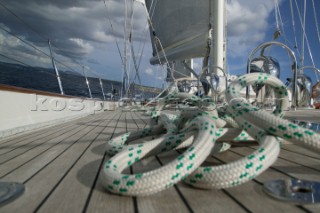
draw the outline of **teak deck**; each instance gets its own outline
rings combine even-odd
[[[154,195],[145,197],[125,197],[111,194],[102,187],[99,177],[102,165],[108,157],[104,155],[104,147],[107,140],[120,133],[145,127],[149,120],[138,112],[126,112],[119,110],[112,112],[105,112],[60,125],[18,135],[0,141],[0,173],[1,181],[19,182],[25,184],[26,189],[23,195],[11,202],[0,207],[0,212],[69,212],[170,212],[291,212],[320,212],[320,205],[295,205],[273,199],[266,195],[262,190],[263,182],[270,180],[294,177],[310,180],[320,180],[320,156],[314,153],[294,145],[283,145],[280,156],[276,163],[264,173],[248,183],[236,187],[223,190],[201,190],[193,188],[183,183],[180,183],[169,189]],[[167,153],[146,159],[133,165],[130,170],[135,173],[145,171],[151,168],[159,167],[178,155],[176,151]],[[236,147],[224,153],[208,158],[208,162],[219,164],[236,160],[253,151],[255,147]]]

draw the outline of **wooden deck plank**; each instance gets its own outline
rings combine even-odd
[[[62,136],[65,134],[67,134],[72,131],[78,127],[77,125],[72,125],[72,126],[65,128],[61,129],[61,130],[54,133],[55,134],[50,134],[46,137],[36,140],[26,141],[26,143],[21,143],[16,146],[11,146],[7,148],[9,149],[4,149],[8,152],[3,153],[0,157],[0,164],[2,164],[7,161],[28,152],[32,151],[36,148],[41,147],[46,148],[44,147],[50,144],[55,144],[56,142],[57,137]]]
[[[121,114],[121,116],[117,124],[117,126],[116,126],[119,131],[117,131],[118,135],[119,133],[123,133],[127,132],[126,116],[126,112],[124,111],[122,111]]]
[[[118,110],[114,112],[106,112],[58,126],[27,134],[26,140],[22,141],[22,134],[12,138],[0,145],[5,147],[9,144],[17,150],[20,150],[20,154],[12,154],[13,159],[4,163],[0,164],[1,181],[16,181],[26,183],[26,192],[16,200],[0,208],[0,212],[28,212],[119,212],[234,212],[244,212],[248,211],[257,212],[320,212],[320,205],[306,205],[302,206],[285,203],[271,198],[262,191],[262,185],[264,181],[291,177],[315,180],[320,180],[319,155],[294,145],[285,145],[278,160],[272,167],[252,181],[242,185],[224,190],[204,190],[196,189],[182,183],[154,195],[135,198],[111,194],[102,186],[101,173],[102,164],[110,157],[104,155],[104,147],[108,138],[130,131],[143,128],[149,124],[150,119],[142,113]],[[178,156],[177,152],[173,151],[155,157],[151,157],[138,162],[132,166],[132,172],[138,173],[159,167]],[[233,161],[253,152],[254,147],[242,147],[234,148],[230,151],[216,155],[207,159],[207,163],[215,164]],[[26,152],[22,152],[29,145],[33,148]],[[5,162],[10,155],[2,158]]]
[[[92,212],[121,212],[125,213],[134,211],[134,203],[132,197],[128,197],[115,195],[109,192],[103,187],[102,183],[102,179],[101,166],[99,169],[99,175],[96,183],[93,187],[93,191],[89,198],[88,203],[85,208],[84,211],[91,213]],[[115,130],[111,133],[111,137],[112,137],[118,134],[123,133],[126,128],[125,122],[120,119],[125,119],[123,111],[122,114],[118,121],[114,122],[114,127],[117,127],[112,130]],[[102,163],[106,162],[110,157],[105,155],[102,159]],[[119,124],[121,128],[118,128]],[[103,151],[104,153],[104,148]]]
[[[136,119],[137,124],[139,127],[140,128],[146,128],[148,125],[148,119],[146,119],[146,117],[142,115],[142,113],[133,112],[132,115],[132,117]]]
[[[133,112],[130,112],[129,114],[129,118],[132,124],[133,123],[134,123],[138,129],[145,128],[146,124],[140,117],[140,116]]]
[[[9,140],[5,142],[0,144],[0,153],[1,155],[7,152],[20,147],[21,146],[25,146],[29,144],[38,140],[41,140],[46,139],[52,135],[63,130],[73,127],[75,127],[75,122],[81,124],[83,118],[80,119],[68,122],[54,126],[48,127],[45,129],[33,131],[29,131],[28,133],[23,134],[19,134],[15,136],[12,136]],[[96,116],[91,115],[86,117],[86,122],[90,122],[92,120],[97,120]]]
[[[57,138],[56,144],[50,145],[50,147],[45,150],[40,149],[34,149],[33,152],[26,153],[22,156],[11,161],[5,164],[0,166],[1,170],[0,169],[0,174],[4,174],[1,179],[8,180],[14,180],[20,182],[25,182],[36,173],[60,155],[67,149],[72,146],[75,142],[92,130],[91,126],[81,126],[75,125],[78,127],[68,133]],[[36,151],[43,151],[37,153]]]
[[[317,164],[314,168],[311,163],[310,166],[306,165],[306,166],[299,164],[296,163],[296,160],[288,159],[281,157],[282,155],[283,150],[281,150],[280,155],[280,157],[271,168],[273,168],[287,175],[287,177],[292,177],[306,179],[315,180],[319,180],[320,178],[320,172],[317,168]],[[247,154],[248,154],[254,150],[250,147],[242,147],[244,148],[234,149],[234,152],[243,156]]]
[[[85,206],[96,177],[99,172],[101,161],[104,154],[104,149],[105,143],[112,133],[114,129],[109,127],[110,123],[114,121],[107,120],[100,124],[100,129],[97,131],[100,131],[86,149],[83,154],[78,161],[74,166],[68,173],[64,179],[55,189],[51,194],[43,205],[39,208],[39,212],[49,212],[55,209],[55,212],[82,212]],[[71,198],[76,195],[76,200]],[[114,117],[114,119],[117,120],[118,116]],[[70,198],[72,199],[65,199]]]
[[[179,191],[181,192],[183,197],[194,212],[226,212],[226,205],[229,212],[246,212],[244,208],[241,206],[225,193],[221,190],[208,190],[198,189],[186,184],[182,183],[178,183],[176,186]],[[179,156],[179,153],[175,151],[172,152],[168,152],[160,155],[159,156],[160,161],[165,164],[168,163]],[[215,208],[208,208],[209,205]]]
[[[129,132],[134,130],[139,129],[139,127],[137,123],[138,119],[137,118],[133,118],[132,113],[133,112],[128,111],[130,112],[126,112],[126,119],[127,131]]]
[[[57,133],[53,138],[48,137],[48,141],[44,140],[39,144],[37,144],[26,151],[25,152],[24,147],[21,147],[22,150],[20,155],[9,156],[8,161],[6,161],[0,165],[0,177],[3,177],[12,173],[8,178],[12,176],[16,176],[17,177],[22,178],[26,176],[30,173],[32,174],[32,170],[36,170],[48,162],[55,157],[59,150],[63,150],[72,144],[73,140],[72,138],[75,137],[80,138],[86,126],[75,125],[72,129],[66,132]],[[32,168],[32,169],[23,172],[18,175],[14,172],[18,168],[23,167],[21,166]],[[19,181],[24,181],[23,179]],[[87,130],[90,131],[90,129]],[[16,150],[19,151],[19,149]]]
[[[79,127],[56,138],[54,138],[46,143],[25,153],[18,157],[12,159],[4,164],[0,166],[1,169],[0,174],[4,179],[9,179],[13,177],[18,181],[24,182],[28,177],[32,176],[34,172],[42,168],[42,166],[48,164],[53,159],[60,153],[62,152],[73,143],[74,138],[81,138],[85,134],[91,130],[91,128],[84,128]]]
[[[33,132],[27,137],[20,138],[20,137],[13,138],[10,140],[4,143],[0,144],[0,154],[3,154],[16,148],[20,146],[28,144],[36,140],[40,140],[58,132],[62,130],[63,129],[70,127],[71,126],[65,125],[61,125],[63,126],[58,126],[52,127],[44,132],[36,133],[38,132]]]
[[[62,181],[69,169],[73,167],[75,162],[83,152],[88,145],[96,136],[98,132],[103,127],[99,127],[99,123],[94,126],[90,124],[86,126],[85,130],[81,131],[81,134],[77,134],[77,137],[69,138],[69,140],[74,142],[72,146],[66,147],[66,149],[49,163],[39,170],[32,178],[27,180],[25,183],[26,190],[25,194],[18,199],[7,205],[2,208],[2,210],[10,212],[17,212],[23,208],[26,212],[33,212],[42,202],[51,191],[55,189],[56,185],[60,183],[61,179]]]
[[[286,111],[284,119],[285,118],[291,120],[303,121],[307,121],[311,122],[318,123],[320,122],[319,116],[318,116],[320,111],[317,109],[298,109],[296,110]]]
[[[146,125],[148,125],[150,118],[151,120],[150,116],[145,115],[145,113],[143,112],[136,112],[134,111],[133,113],[135,117],[137,117],[140,121]]]
[[[137,197],[137,203],[139,212],[143,213],[172,212],[190,212],[179,196],[178,192],[172,187],[168,189],[155,194],[143,197]],[[145,172],[152,169],[152,170],[161,166],[155,157],[150,157],[134,164],[133,167],[133,171],[135,174]]]
[[[317,159],[313,157],[306,156],[285,150],[286,149],[282,149],[279,157],[282,159],[284,159],[303,166],[312,168],[318,171],[320,171],[320,159]]]
[[[0,146],[3,144],[9,143],[12,144],[16,142],[27,140],[30,138],[34,138],[36,136],[34,135],[45,136],[47,133],[49,128],[51,130],[57,129],[61,129],[59,128],[64,127],[71,125],[75,122],[80,122],[87,121],[88,117],[87,115],[86,117],[84,117],[68,121],[64,122],[63,123],[51,126],[45,126],[38,129],[31,130],[29,131],[23,132],[0,139]]]
[[[295,153],[300,154],[302,158],[303,157],[306,156],[318,159],[320,159],[320,157],[319,153],[314,152],[307,149],[303,147],[292,144],[287,144],[283,146],[282,145],[282,150],[284,150]]]
[[[304,212],[299,207],[282,202],[272,199],[263,192],[261,183],[256,181],[250,181],[240,185],[236,187],[230,188],[225,190],[243,205],[250,211],[255,212]],[[232,152],[228,151],[223,153],[218,154],[213,158],[214,162],[221,161],[225,163],[234,161],[239,159],[244,156],[240,156]],[[237,150],[242,149],[241,147]],[[256,179],[260,177],[259,175]]]
[[[296,178],[301,179],[314,180],[316,181],[320,179],[320,172],[314,170],[307,167],[302,166],[286,160],[284,159],[279,158],[270,169],[263,173],[255,179],[261,183],[268,181],[279,179]],[[234,155],[239,155],[236,157],[242,157],[251,153],[252,153],[253,149],[247,147],[243,147],[243,148],[232,149],[234,150]],[[318,205],[304,205],[303,208],[307,209],[314,212],[320,211],[320,204],[316,204]],[[285,205],[289,205],[293,206],[294,205],[290,204],[276,200],[274,200],[278,203],[284,204]],[[273,200],[272,198],[268,197],[268,200],[272,199]]]

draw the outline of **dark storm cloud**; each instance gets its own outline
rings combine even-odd
[[[6,7],[24,21],[22,22],[0,5],[0,23],[6,26],[12,34],[19,36],[40,47],[46,47],[48,38],[56,49],[56,53],[77,59],[84,58],[96,46],[103,45],[114,41],[114,38],[123,39],[124,19],[124,6],[123,1],[106,1],[109,14],[114,29],[112,31],[108,20],[105,6],[102,0],[74,0],[70,1],[60,0],[6,0],[0,2]],[[135,24],[133,28],[136,33],[133,39],[142,40],[145,38],[141,33],[145,27],[145,17],[143,9],[135,6],[143,12],[135,12]]]

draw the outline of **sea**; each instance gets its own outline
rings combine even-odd
[[[14,86],[24,88],[56,93],[60,93],[59,85],[54,70],[49,68],[28,67],[23,65],[3,62],[0,62],[0,84]],[[60,75],[65,95],[69,95],[79,97],[91,97],[87,86],[85,77],[74,72],[70,71],[60,71]],[[104,93],[108,99],[110,98],[110,94],[114,95],[113,101],[120,99],[122,82],[105,79],[101,79],[102,81]],[[102,89],[98,78],[88,77],[92,98],[103,99]],[[142,95],[146,99],[154,97],[157,95],[158,88],[142,87],[138,88],[144,88],[144,91],[135,88],[133,96],[136,94]],[[155,92],[149,92],[151,91],[157,91]]]

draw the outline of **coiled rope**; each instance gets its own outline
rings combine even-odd
[[[257,73],[251,73],[240,77],[231,84],[226,91],[227,104],[217,108],[210,98],[200,98],[189,94],[179,93],[173,90],[164,98],[158,100],[159,106],[148,112],[153,117],[158,120],[158,124],[142,130],[121,135],[109,141],[106,146],[106,153],[113,156],[105,164],[103,170],[103,183],[107,189],[113,193],[134,196],[141,196],[155,193],[170,187],[182,180],[195,187],[202,188],[225,188],[232,187],[251,180],[271,166],[276,160],[280,152],[279,139],[281,138],[314,150],[320,150],[320,135],[311,130],[303,128],[283,119],[284,111],[288,106],[288,94],[286,88],[280,80],[267,74]],[[259,142],[259,148],[249,155],[239,160],[223,165],[208,167],[201,167],[201,165],[212,153],[226,151],[230,146],[227,141],[245,141],[253,138]],[[260,83],[273,86],[277,100],[277,107],[271,114],[253,106],[240,96],[240,90],[249,85]],[[187,148],[187,149],[175,159],[162,167],[144,173],[134,174],[122,174],[123,170],[143,158],[175,149]],[[188,103],[174,114],[164,109],[173,101],[178,101]],[[137,144],[128,144],[134,140],[148,136],[159,137],[148,142]]]

